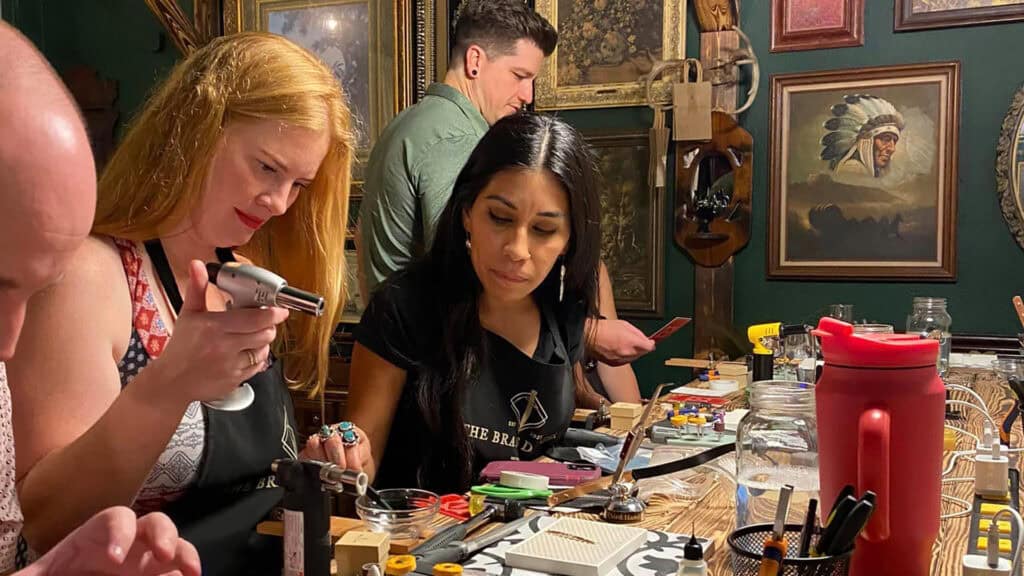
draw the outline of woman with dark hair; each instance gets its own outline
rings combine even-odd
[[[424,259],[388,278],[374,293],[355,335],[348,411],[351,420],[369,435],[374,457],[370,472],[378,487],[422,487],[441,492],[465,490],[487,461],[536,457],[568,428],[574,407],[574,391],[580,374],[575,369],[584,349],[584,323],[587,316],[596,316],[600,237],[599,201],[590,151],[580,135],[562,120],[526,112],[499,120],[480,141],[456,181],[453,194],[441,216],[434,243]]]

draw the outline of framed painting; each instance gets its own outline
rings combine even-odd
[[[346,238],[350,240],[355,239],[355,232],[362,200],[363,196],[362,189],[353,186],[349,196],[348,215],[348,220]]]
[[[648,170],[650,153],[648,131],[618,133],[595,133],[584,136],[594,150],[600,175],[601,206],[602,257],[611,278],[617,314],[624,317],[660,317],[663,313],[664,287],[663,193],[648,184]]]
[[[557,28],[559,35],[558,46],[550,58],[546,59],[535,84],[536,109],[591,108],[646,105],[646,98],[642,77],[649,73],[655,61],[685,58],[686,0],[649,0],[641,2],[629,0],[536,0],[535,9]],[[652,85],[652,99],[667,103],[671,98],[671,79],[662,79]]]
[[[451,22],[450,15],[453,4],[458,4],[457,0],[423,0],[416,3],[414,28],[415,44],[414,68],[415,74],[414,99],[418,101],[425,95],[427,87],[432,83],[443,81],[447,70],[450,47]]]
[[[1024,0],[896,0],[894,30],[901,31],[964,26],[1024,20]]]
[[[864,17],[864,0],[772,0],[771,11],[771,52],[777,52],[860,46],[864,43],[863,21]]]
[[[353,179],[361,182],[363,166],[376,139],[390,120],[402,109],[412,102],[412,63],[410,46],[412,13],[408,0],[223,0],[223,30],[225,34],[251,30],[266,31],[282,35],[313,52],[332,70],[348,97],[356,125],[358,150],[353,169]]]
[[[773,278],[956,280],[957,163],[960,102],[960,66],[958,62],[935,63],[778,75],[772,77],[771,122],[769,252],[768,277]]]
[[[341,323],[348,324],[359,324],[364,307],[361,298],[358,279],[358,267],[357,254],[353,244],[347,241],[345,253],[346,263],[345,267],[346,281],[346,298],[345,305],[342,311]]]

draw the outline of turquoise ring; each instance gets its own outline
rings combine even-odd
[[[336,430],[341,439],[342,443],[345,447],[351,447],[357,445],[359,441],[359,436],[353,424],[347,420],[337,425]]]

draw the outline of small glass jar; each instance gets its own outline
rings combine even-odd
[[[906,333],[920,335],[925,338],[931,338],[939,341],[939,352],[936,364],[939,376],[944,379],[948,370],[951,345],[951,330],[952,318],[946,310],[946,298],[926,297],[914,297],[913,302],[913,311],[907,318]]]
[[[736,527],[773,522],[781,488],[788,484],[794,487],[786,522],[799,524],[804,521],[809,500],[818,497],[819,488],[817,430],[813,384],[774,380],[757,382],[750,385],[750,411],[739,423],[737,431],[736,508],[737,512]]]
[[[894,329],[892,325],[886,324],[855,324],[853,327],[853,332],[857,334],[894,334]]]
[[[853,311],[854,309],[852,304],[831,304],[829,307],[829,316],[847,323],[853,324],[854,322]]]

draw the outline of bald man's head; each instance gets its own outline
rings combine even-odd
[[[23,321],[27,301],[31,296],[58,281],[74,253],[88,234],[94,217],[96,198],[96,175],[87,136],[76,106],[65,88],[45,59],[24,36],[0,20],[0,362],[13,355]]]

